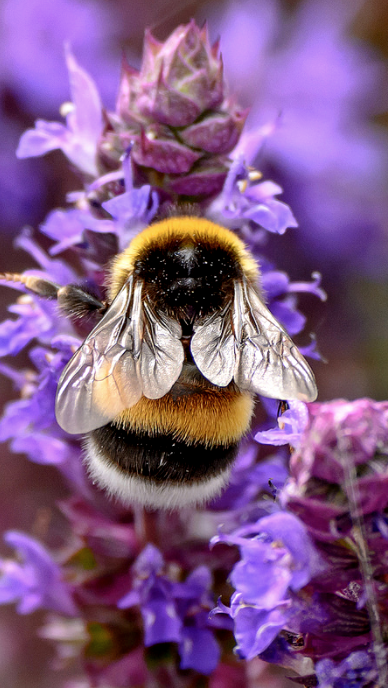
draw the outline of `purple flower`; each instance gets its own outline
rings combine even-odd
[[[96,218],[92,213],[89,208],[72,208],[65,210],[55,210],[49,213],[45,221],[40,227],[41,232],[57,242],[55,245],[50,248],[50,254],[55,255],[66,250],[72,246],[83,243],[85,230],[90,230],[97,233],[114,233],[115,229],[114,223],[110,220]]]
[[[27,370],[17,378],[23,397],[22,399],[8,403],[0,422],[0,441],[9,441],[13,452],[26,454],[30,460],[36,463],[56,465],[81,492],[85,492],[85,477],[82,467],[80,449],[68,440],[66,435],[57,424],[54,413],[56,388],[60,373],[74,350],[74,339],[64,337],[62,342],[59,337],[54,342],[60,350],[56,353],[42,347],[36,347],[30,354],[35,370]],[[14,372],[5,367],[2,373],[14,379]]]
[[[184,583],[174,582],[165,575],[165,562],[159,550],[149,543],[138,558],[133,568],[134,578],[132,590],[120,600],[118,607],[125,608],[140,605],[144,628],[144,642],[146,647],[159,643],[170,642],[177,642],[181,660],[180,665],[182,669],[191,668],[205,674],[211,673],[217,665],[220,654],[219,647],[210,629],[209,612],[212,606],[212,598],[210,593],[211,577],[206,567],[199,567],[190,574]]]
[[[215,611],[219,613],[226,612],[235,620],[235,636],[238,643],[237,650],[241,656],[249,659],[265,650],[299,610],[299,607],[293,608],[293,593],[297,592],[322,570],[323,564],[312,543],[302,523],[292,515],[284,512],[278,512],[245,526],[230,534],[221,534],[214,538],[211,543],[225,542],[239,546],[241,559],[233,568],[230,578],[236,591],[232,596],[230,609],[221,604]]]
[[[275,428],[258,432],[254,437],[256,441],[262,444],[269,444],[277,446],[287,444],[294,446],[298,446],[302,434],[306,429],[308,422],[308,413],[306,403],[295,401],[288,401],[289,409],[277,418],[278,428]]]
[[[286,461],[279,453],[265,459],[259,460],[257,443],[251,441],[248,445],[241,448],[232,470],[228,486],[220,496],[211,505],[214,510],[227,512],[231,515],[236,517],[242,512],[254,505],[258,506],[257,501],[259,497],[272,492],[281,488],[288,476]],[[268,502],[264,507],[268,509]],[[226,514],[222,516],[226,518]]]
[[[101,205],[115,219],[117,226],[116,232],[119,238],[119,245],[120,249],[124,249],[136,233],[150,224],[157,211],[159,202],[157,192],[152,190],[151,186],[147,184],[138,188],[134,188],[133,179],[132,164],[130,154],[128,154],[123,163],[123,171],[125,186],[125,192],[107,201]]]
[[[306,317],[297,309],[296,293],[308,293],[317,297],[322,301],[326,301],[326,294],[320,285],[321,281],[321,277],[319,273],[313,273],[313,282],[292,282],[286,273],[273,269],[273,266],[261,258],[260,262],[262,271],[261,280],[262,287],[271,311],[276,318],[282,323],[291,336],[298,333],[304,328],[306,321]]]
[[[237,643],[236,652],[240,658],[248,660],[252,659],[267,649],[279,633],[286,625],[290,617],[289,604],[287,601],[278,604],[268,611],[245,603],[241,595],[236,593],[232,596],[231,607],[229,612],[235,623],[235,636]],[[228,611],[225,606],[224,611]]]
[[[42,299],[30,293],[26,293],[21,296],[16,304],[9,307],[9,311],[17,315],[17,319],[3,321],[0,325],[0,356],[4,356],[17,353],[35,339],[46,344],[50,344],[60,328],[66,333],[73,333],[71,324],[59,314],[56,304]],[[43,270],[33,269],[25,272],[25,274],[49,279],[58,284],[65,284],[74,281],[75,274],[63,261],[50,259],[32,238],[28,230],[21,234],[15,242],[17,246],[27,251],[38,263]],[[25,287],[19,283],[4,280],[2,283],[25,292]]]
[[[62,150],[66,157],[83,172],[88,175],[96,176],[98,172],[97,159],[97,145],[102,132],[102,109],[99,94],[93,81],[84,70],[80,68],[70,51],[68,49],[66,57],[69,74],[72,103],[63,107],[63,112],[66,116],[66,126],[60,123],[40,120],[36,122],[35,129],[27,130],[21,138],[17,152],[17,156],[21,158],[39,156],[56,149]]]
[[[70,589],[61,578],[61,569],[52,559],[46,550],[38,543],[27,535],[13,531],[8,531],[4,538],[8,545],[15,547],[23,559],[22,563],[3,559],[0,564],[0,603],[6,603],[18,601],[18,612],[24,614],[31,613],[37,609],[42,608],[58,612],[62,614],[73,616],[77,615],[77,610],[72,598]]]
[[[218,625],[209,619],[209,612],[213,605],[213,597],[211,592],[212,580],[209,570],[204,566],[200,566],[191,573],[183,584],[175,587],[174,593],[179,614],[184,621],[181,641],[179,647],[179,652],[181,659],[180,665],[182,669],[190,668],[209,675],[216,667],[220,658],[220,649],[210,626]]]
[[[42,303],[30,295],[19,298],[18,303],[9,307],[9,311],[19,317],[15,320],[7,320],[0,324],[0,355],[3,356],[17,353],[35,338],[38,336],[49,343],[56,331],[54,319],[54,308],[52,304]]]
[[[244,160],[245,155],[240,155],[234,159],[222,191],[209,207],[208,214],[215,221],[227,226],[244,228],[246,234],[251,231],[249,221],[272,233],[283,234],[288,227],[296,227],[297,223],[289,207],[274,197],[282,192],[282,187],[270,181],[254,183],[258,176],[256,172],[249,171]]]
[[[119,601],[119,608],[126,608],[136,605],[140,605],[144,624],[144,641],[146,646],[164,642],[180,642],[182,622],[178,615],[173,599],[172,588],[172,583],[162,575],[164,560],[158,549],[152,545],[147,545],[137,560],[134,569],[135,579],[133,589]]]
[[[33,238],[29,229],[27,228],[19,235],[15,241],[15,246],[28,252],[43,270],[30,270],[25,273],[49,279],[61,285],[65,285],[76,280],[76,274],[73,269],[68,266],[64,261],[50,258]]]

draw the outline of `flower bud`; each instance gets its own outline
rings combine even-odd
[[[155,170],[158,174],[158,184],[165,192],[193,197],[208,197],[220,192],[230,166],[227,156],[237,144],[248,112],[241,110],[225,92],[222,61],[218,53],[218,42],[211,47],[206,27],[200,29],[193,20],[189,24],[179,26],[163,44],[146,31],[142,63],[139,72],[124,62],[117,103],[116,113],[108,113],[108,124],[100,144],[100,159],[109,168],[116,168],[130,145],[132,161],[139,178],[155,183]]]

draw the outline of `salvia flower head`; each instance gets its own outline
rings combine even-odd
[[[229,578],[234,588],[229,608],[221,601],[215,611],[228,614],[234,621],[237,652],[248,660],[258,654],[267,661],[295,668],[305,676],[297,680],[303,685],[342,688],[350,686],[369,688],[387,684],[387,659],[384,641],[388,630],[388,591],[385,570],[388,553],[388,403],[362,399],[352,402],[341,400],[321,404],[295,405],[287,412],[289,419],[277,429],[257,433],[256,441],[277,444],[291,441],[297,448],[291,456],[289,481],[277,492],[278,511],[226,533],[221,533],[212,541],[238,545],[241,557],[233,568]],[[309,673],[296,664],[303,659],[310,658],[315,662],[315,672]]]
[[[374,402],[367,398],[352,402],[341,400],[310,406],[308,424],[290,461],[291,478],[284,492],[283,498],[289,508],[303,520],[311,533],[322,541],[332,542],[351,533],[354,517],[369,519],[372,515],[384,513],[388,503],[388,402]]]
[[[158,181],[158,185],[171,194],[191,196],[209,196],[221,189],[228,169],[228,155],[237,144],[247,113],[239,108],[227,95],[223,77],[222,61],[218,54],[218,45],[210,45],[206,27],[200,29],[193,21],[186,25],[179,26],[164,43],[159,43],[150,32],[146,32],[142,65],[138,72],[124,63],[116,113],[108,117],[109,123],[101,139],[100,149],[102,158],[108,164],[116,166],[127,147],[132,144],[132,159],[136,166],[139,178]]]

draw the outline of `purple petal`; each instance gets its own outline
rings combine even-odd
[[[68,141],[69,133],[65,125],[55,122],[49,122],[42,120],[37,120],[35,124],[35,129],[28,129],[22,135],[16,153],[17,158],[24,158],[40,156],[45,154],[50,151],[57,149],[62,149],[67,145]]]
[[[304,327],[306,322],[306,318],[303,314],[296,310],[295,300],[290,296],[287,300],[281,301],[273,301],[270,305],[270,309],[272,313],[283,325],[289,334],[292,335],[299,333]]]
[[[16,453],[26,453],[30,460],[40,464],[53,465],[58,465],[66,463],[72,453],[72,449],[67,442],[58,439],[47,434],[40,433],[36,433],[16,438],[12,443],[12,450]]]
[[[148,544],[138,557],[134,566],[134,570],[138,576],[142,578],[154,574],[158,574],[162,572],[164,565],[164,560],[162,555],[158,548],[151,544]]]
[[[288,551],[280,545],[270,546],[266,543],[256,539],[248,540],[241,548],[242,559],[235,566],[231,575],[231,582],[241,595],[245,603],[250,603],[267,611],[272,609],[281,601],[286,600],[286,593],[292,578],[292,569],[293,563]]]
[[[272,199],[268,199],[266,202],[261,204],[252,206],[244,212],[244,216],[250,219],[271,233],[284,234],[288,227],[297,227],[298,224],[289,206],[282,202]]]
[[[30,254],[43,269],[46,274],[43,274],[42,271],[34,270],[26,271],[26,274],[36,275],[46,279],[50,278],[55,282],[61,285],[65,285],[76,280],[76,274],[66,263],[61,260],[52,260],[46,253],[33,239],[29,229],[25,229],[15,240],[15,246],[22,249]]]
[[[119,600],[118,605],[117,603],[118,608],[123,609],[129,608],[133,606],[138,606],[141,602],[141,596],[139,590],[131,590],[129,593]]]
[[[67,615],[76,615],[77,611],[68,588],[61,580],[59,568],[40,544],[27,535],[13,531],[8,531],[4,537],[5,541],[22,555],[23,564],[15,564],[14,570],[15,590],[20,598],[19,609],[20,613],[28,613],[39,607],[41,607]],[[4,582],[10,591],[11,578]],[[0,579],[0,590],[2,583],[2,579]]]
[[[293,590],[298,590],[307,584],[311,578],[324,570],[324,565],[314,546],[305,526],[297,517],[292,514],[284,512],[279,512],[263,518],[258,521],[258,526],[261,532],[273,538],[274,542],[280,542],[288,549],[291,554],[293,559],[292,570],[292,578],[290,586]]]
[[[40,228],[43,233],[58,242],[55,247],[50,248],[50,253],[53,255],[65,250],[71,246],[80,243],[84,241],[84,233],[87,229],[92,231],[104,233],[115,233],[114,223],[109,220],[101,220],[95,217],[87,210],[81,210],[76,208],[67,210],[55,210],[50,213]]]
[[[142,605],[141,610],[143,619],[145,636],[144,643],[146,647],[159,643],[170,642],[178,642],[181,640],[182,622],[178,616],[174,605],[172,601],[164,600],[150,600],[147,604]]]
[[[94,82],[78,64],[68,50],[67,60],[73,103],[67,118],[66,126],[60,123],[41,120],[36,121],[35,129],[27,130],[22,136],[17,151],[17,157],[22,158],[41,155],[55,149],[60,149],[76,167],[87,174],[94,176],[98,176],[97,157],[97,147],[102,130],[102,113],[100,100]]]
[[[216,668],[220,658],[220,649],[217,642],[214,637],[213,633],[208,629],[197,628],[192,626],[184,628],[182,635],[182,640],[179,646],[180,664],[180,669],[193,669],[206,675],[211,674]]]
[[[269,612],[251,607],[247,606],[243,606],[237,609],[235,620],[235,637],[238,644],[236,650],[240,657],[248,660],[252,659],[265,650],[277,636],[287,623],[289,615],[287,608],[282,606]]]
[[[70,50],[66,49],[66,61],[69,74],[70,88],[72,101],[75,107],[74,118],[74,129],[88,142],[91,147],[96,149],[96,145],[101,134],[103,122],[102,121],[102,107],[100,97],[95,84],[91,77],[79,66]]]
[[[0,324],[0,356],[3,356],[17,353],[36,337],[45,338],[49,340],[54,333],[54,323],[40,307],[36,302],[30,305],[20,306],[11,306],[10,310],[19,314],[21,316],[16,320],[7,320]]]
[[[272,269],[265,269],[265,266],[262,270],[262,277],[261,281],[263,289],[269,301],[271,301],[288,292],[290,280],[287,274],[281,271]]]

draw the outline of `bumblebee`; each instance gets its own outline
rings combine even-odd
[[[249,430],[256,394],[278,399],[312,401],[318,396],[313,373],[298,349],[264,304],[258,285],[259,269],[253,257],[234,233],[202,217],[170,217],[150,226],[137,235],[126,249],[114,259],[109,271],[108,301],[103,303],[76,285],[61,286],[35,277],[7,275],[8,279],[22,281],[29,290],[47,298],[56,298],[62,310],[70,316],[83,316],[94,312],[99,321],[64,369],[58,384],[55,415],[59,424],[67,433],[84,435],[85,460],[92,480],[125,503],[139,502],[152,508],[175,508],[204,502],[217,495],[226,484],[242,438]]]

